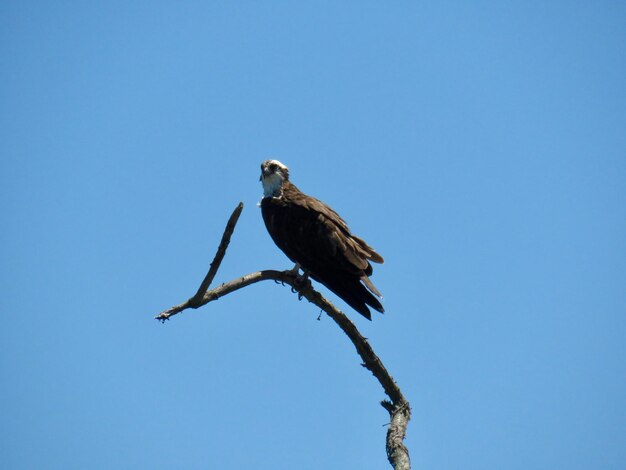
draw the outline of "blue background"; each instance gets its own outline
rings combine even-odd
[[[259,163],[268,156],[289,165],[295,185],[333,206],[387,261],[375,269],[373,281],[384,294],[386,312],[369,323],[330,294],[369,339],[413,406],[407,441],[415,469],[623,469],[626,465],[626,7],[620,2],[190,2],[19,2],[0,3],[1,311],[0,467],[27,469],[142,468],[387,469],[384,441],[388,416],[378,402],[385,395],[334,323],[282,286],[263,282],[160,325],[152,316],[192,295],[206,272],[230,212],[241,199],[246,206],[216,283],[259,269],[292,267],[265,231],[256,203],[260,200]]]

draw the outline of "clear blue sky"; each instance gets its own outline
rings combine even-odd
[[[369,323],[337,300],[368,338],[413,405],[407,440],[415,469],[625,469],[626,458],[626,5],[616,2],[13,2],[0,3],[0,208],[1,212],[0,467],[10,469],[242,469],[385,469],[383,392],[333,322],[277,284],[261,283],[161,325],[152,316],[192,295],[205,274],[230,211],[242,200],[246,206],[216,283],[259,269],[292,267],[266,234],[256,203],[260,200],[259,163],[270,156],[286,163],[298,187],[332,205],[386,260],[372,278],[385,297],[386,314]]]

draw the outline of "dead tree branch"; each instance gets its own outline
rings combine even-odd
[[[411,415],[409,403],[381,361],[375,353],[366,338],[362,336],[352,321],[321,294],[313,288],[311,282],[292,270],[279,271],[275,270],[267,270],[254,272],[235,279],[209,290],[210,285],[216,274],[223,259],[239,216],[243,208],[242,202],[235,209],[230,217],[216,254],[204,279],[195,295],[186,301],[159,314],[155,318],[163,322],[175,315],[189,308],[198,308],[221,297],[254,283],[269,280],[289,285],[294,293],[297,293],[299,298],[303,297],[320,308],[333,319],[352,342],[362,360],[362,365],[376,377],[389,399],[380,403],[389,412],[390,420],[386,440],[386,449],[389,462],[397,470],[410,469],[409,452],[403,442]]]

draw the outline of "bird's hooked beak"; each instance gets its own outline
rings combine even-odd
[[[264,167],[262,167],[262,171],[260,177],[259,176],[259,181],[262,181],[264,177],[270,176],[271,172],[268,165]]]

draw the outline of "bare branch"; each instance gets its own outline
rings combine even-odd
[[[380,403],[390,413],[390,422],[387,433],[386,440],[386,448],[388,460],[396,470],[410,470],[410,460],[408,448],[403,443],[406,433],[407,426],[411,416],[411,410],[408,402],[403,398],[404,401],[394,404],[385,400]]]
[[[188,300],[161,313],[154,318],[164,321],[188,308],[197,308],[247,286],[261,281],[270,280],[291,286],[293,292],[297,293],[299,298],[305,298],[328,314],[351,340],[363,362],[363,366],[372,372],[379,382],[389,399],[380,403],[390,413],[390,424],[387,432],[386,445],[388,460],[396,470],[410,470],[409,451],[403,443],[411,414],[409,403],[366,339],[360,333],[352,321],[320,293],[314,289],[310,281],[298,275],[297,271],[291,270],[280,271],[272,270],[257,271],[232,280],[215,288],[208,290],[222,260],[243,206],[241,202],[234,211],[229,220],[216,255],[206,276],[196,294]]]
[[[162,321],[168,320],[171,317],[189,308],[197,308],[235,291],[254,283],[265,280],[273,280],[279,282],[287,282],[285,274],[288,272],[269,270],[250,273],[238,278],[234,279],[215,288],[205,292],[200,300],[196,303],[191,302],[192,298],[157,315],[155,319]]]
[[[211,262],[209,270],[196,293],[190,300],[194,304],[198,304],[206,292],[214,278],[220,266],[225,254],[230,241],[231,236],[234,231],[236,224],[243,209],[243,204],[241,201],[234,210],[228,221],[217,251],[213,261]]]

